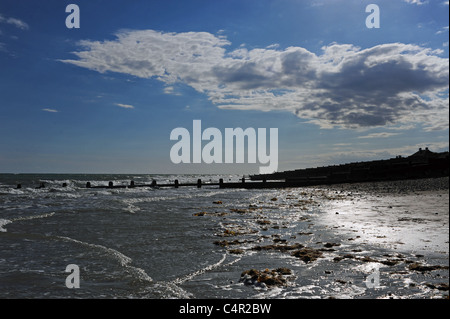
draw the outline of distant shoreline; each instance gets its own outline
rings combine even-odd
[[[329,185],[318,185],[317,188],[332,188],[350,190],[364,187],[365,191],[371,191],[379,193],[387,192],[392,193],[393,191],[401,193],[408,192],[434,191],[449,190],[449,176],[444,177],[419,178],[415,179],[394,180],[386,181],[362,182],[348,183],[344,183]]]
[[[283,180],[287,184],[300,186],[319,185],[327,184],[325,185],[347,183],[369,182],[418,179],[433,177],[444,177],[449,176],[449,168],[450,160],[448,151],[439,153],[432,152],[428,148],[424,149],[420,148],[417,152],[407,157],[398,156],[394,158],[383,160],[350,163],[346,164],[294,170],[267,174],[251,175],[250,180],[255,181]]]

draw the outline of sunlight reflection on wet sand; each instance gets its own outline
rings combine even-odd
[[[378,244],[393,249],[420,251],[448,252],[449,248],[449,191],[424,191],[411,194],[374,195],[362,194],[351,194],[348,199],[331,201],[325,204],[322,222],[328,225],[334,225],[336,231],[354,233],[358,233],[358,240],[372,244]]]

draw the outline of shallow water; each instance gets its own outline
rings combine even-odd
[[[106,185],[111,179],[116,184],[128,185],[131,179],[138,184],[149,184],[155,179],[162,183],[179,179],[183,181],[209,180],[216,181],[224,176],[182,176],[118,175],[17,175],[5,174],[0,176],[0,298],[308,298],[440,298],[448,294],[448,250],[448,188],[400,191],[395,194],[361,184],[356,189],[342,186],[272,190],[220,189],[214,186],[155,189],[149,187],[128,189],[86,189],[87,180],[94,185]],[[251,269],[275,269],[288,268],[291,272],[282,286],[250,285],[240,281],[242,272]],[[321,257],[307,263],[279,247],[296,244],[320,251]],[[66,267],[70,264],[78,265],[80,270],[80,289],[66,288]],[[411,270],[411,265],[416,264],[441,267],[428,271]],[[45,188],[37,189],[41,181],[47,183]],[[238,180],[239,176],[228,176],[224,179]],[[279,249],[257,249],[274,245]],[[376,278],[378,282],[368,282],[366,278]],[[217,244],[228,240],[228,247]],[[19,183],[23,184],[21,190],[14,187]]]

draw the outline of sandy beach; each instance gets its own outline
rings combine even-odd
[[[409,251],[415,251],[419,253],[448,253],[449,249],[449,205],[448,179],[432,179],[395,182],[385,182],[369,184],[337,185],[329,190],[342,195],[339,200],[329,201],[325,207],[326,213],[321,216],[325,225],[335,224],[332,228],[338,233],[357,233],[360,242]]]
[[[245,224],[233,218],[233,223],[223,223],[225,236],[233,238],[217,242],[227,248],[229,253],[238,255],[250,253],[256,264],[263,264],[257,255],[261,253],[272,268],[256,267],[242,271],[240,282],[257,287],[270,288],[261,292],[255,297],[295,298],[448,298],[449,208],[448,178],[390,182],[347,184],[299,189],[273,190],[266,199],[250,202],[248,208],[234,208],[230,210],[247,216]],[[252,228],[251,219],[256,220]]]

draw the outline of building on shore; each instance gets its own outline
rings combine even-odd
[[[254,181],[282,180],[287,183],[311,185],[318,184],[329,184],[353,182],[412,179],[420,178],[449,176],[449,152],[434,153],[427,148],[424,149],[420,148],[417,152],[407,157],[399,156],[385,160],[378,160],[363,162],[357,162],[345,164],[294,170],[267,174],[251,175],[250,179]]]

